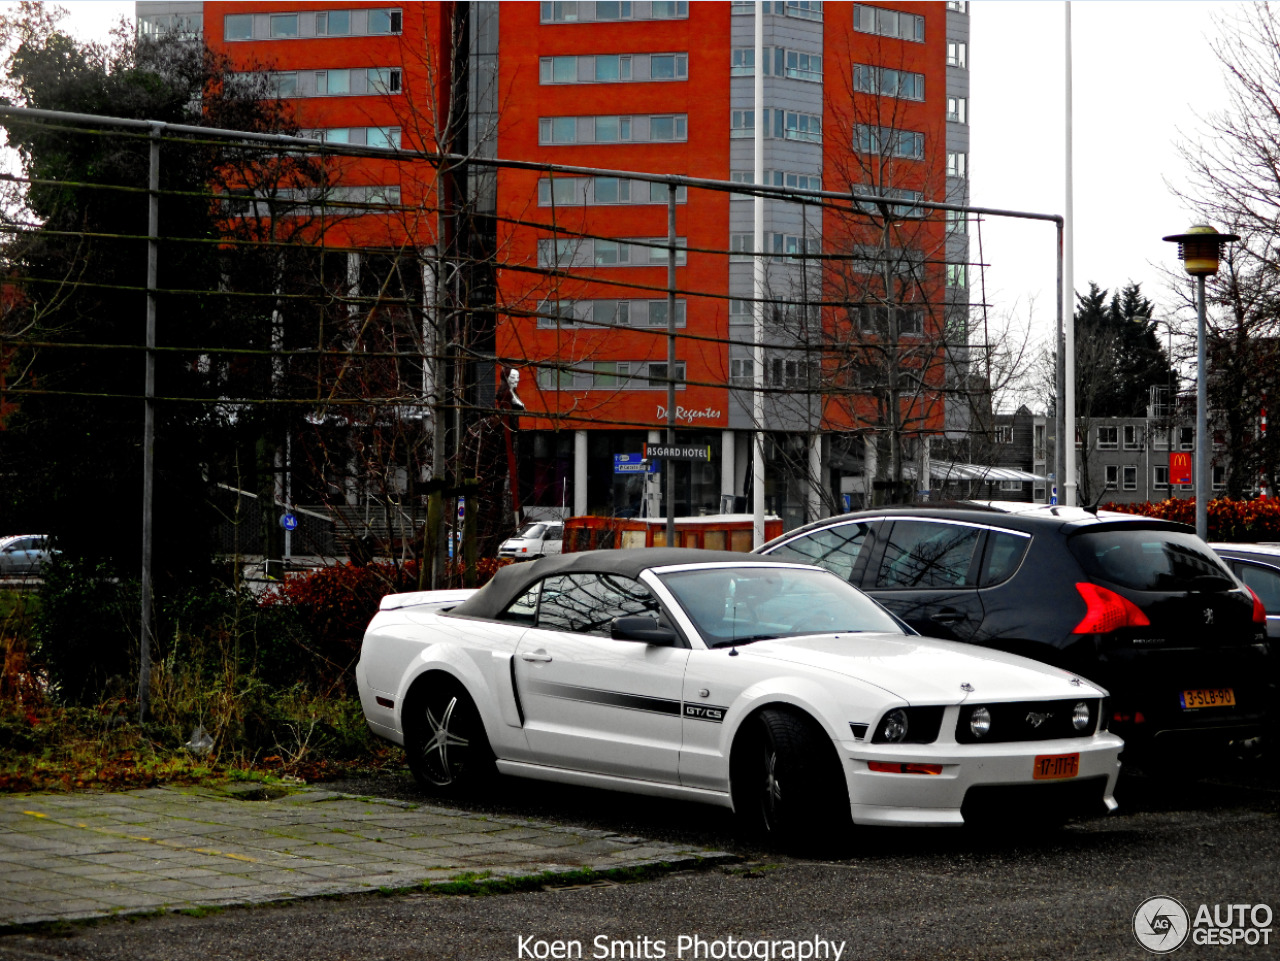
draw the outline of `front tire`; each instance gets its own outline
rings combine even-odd
[[[477,708],[461,684],[451,678],[431,680],[420,695],[411,699],[406,709],[405,746],[409,768],[417,782],[428,791],[450,797],[462,796],[475,792],[491,780],[495,772],[494,757]]]
[[[749,832],[790,850],[811,850],[821,843],[826,850],[846,844],[852,827],[848,791],[838,757],[823,729],[806,714],[779,708],[766,708],[752,722],[733,758],[732,787],[734,806]]]

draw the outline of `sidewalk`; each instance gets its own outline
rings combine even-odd
[[[59,920],[67,921],[144,912],[246,904],[481,879],[519,878],[587,869],[596,871],[660,865],[677,867],[733,859],[723,852],[700,852],[605,832],[479,815],[407,802],[350,796],[307,786],[292,791],[249,784],[238,789],[158,788],[119,793],[36,794],[0,796],[0,932],[10,926]]]

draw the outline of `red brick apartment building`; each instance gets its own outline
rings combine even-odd
[[[187,29],[239,62],[268,64],[303,126],[328,140],[435,150],[451,77],[465,64],[468,145],[481,156],[594,169],[590,175],[501,168],[491,177],[474,167],[468,195],[494,224],[496,314],[491,346],[499,363],[483,368],[480,404],[491,403],[501,363],[521,369],[521,485],[526,506],[583,513],[665,513],[659,474],[616,472],[615,455],[636,454],[667,425],[667,186],[608,172],[631,171],[750,183],[754,174],[755,3],[655,0],[381,4],[252,2],[138,2],[140,30]],[[940,389],[961,376],[940,332],[962,330],[968,302],[964,218],[911,213],[911,199],[968,201],[968,3],[770,1],[759,5],[764,17],[764,166],[768,185],[882,195],[901,202],[893,229],[843,209],[769,199],[765,204],[767,500],[789,525],[863,502],[888,450],[867,440],[894,432],[899,456],[912,456],[921,438],[955,426]],[[675,463],[677,515],[730,510],[747,494],[752,430],[753,201],[727,192],[681,187],[677,195],[677,395],[680,441],[712,448],[711,463]],[[434,220],[407,218],[403,210],[430,203],[435,181],[374,160],[357,162],[352,183],[401,206],[377,228],[361,220],[359,244],[434,243]],[[916,387],[885,393],[885,380]]]

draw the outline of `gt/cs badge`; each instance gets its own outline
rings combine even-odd
[[[720,723],[724,720],[725,708],[686,703],[682,715],[687,718],[703,720],[716,723]]]

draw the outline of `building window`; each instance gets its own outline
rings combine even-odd
[[[1155,466],[1153,469],[1153,487],[1158,490],[1167,490],[1169,487],[1169,469],[1167,465],[1164,466]]]
[[[952,40],[948,40],[947,47],[947,65],[962,68],[967,68],[967,43],[963,41]]]
[[[1153,449],[1161,450],[1165,450],[1169,449],[1169,432],[1167,428],[1153,427],[1151,432]]]
[[[946,286],[954,288],[967,288],[967,264],[946,264]]]
[[[1022,492],[1024,489],[1024,482],[1020,480],[1000,480],[997,488],[1002,492]]]
[[[224,17],[224,37],[225,41],[242,40],[252,40],[254,19],[253,14],[231,14]]]
[[[777,232],[766,232],[764,236],[765,254],[772,260],[793,259],[801,259],[817,247],[817,240],[808,245],[801,236]],[[752,260],[753,252],[753,233],[740,232],[730,234],[730,262],[744,262]]]
[[[857,209],[871,216],[887,216],[900,219],[918,219],[924,217],[924,211],[917,203],[923,199],[923,193],[919,191],[889,187],[878,187],[874,185],[867,185],[856,188],[856,194],[863,196],[871,195],[889,201],[905,200],[910,202],[905,204],[898,203],[886,204],[871,200],[860,200],[856,202]]]
[[[666,142],[685,141],[687,137],[687,121],[685,115],[672,115],[668,116],[655,116],[650,118],[650,140],[656,142]]]
[[[685,19],[688,15],[688,0],[654,0],[651,4],[650,16],[654,19]]]
[[[595,13],[597,20],[610,20],[629,19],[632,15],[632,3],[628,0],[609,2],[602,2],[598,1],[595,5]]]
[[[401,33],[402,25],[402,16],[399,10],[374,9],[369,11],[367,17],[368,35],[393,35]]]
[[[854,29],[859,32],[923,43],[925,39],[925,18],[919,15],[862,4],[854,4]]]
[[[316,13],[315,30],[317,36],[350,36],[350,11],[344,10],[334,10]]]
[[[998,445],[1013,445],[1013,429],[1012,425],[997,425],[994,429],[994,443]]]
[[[577,57],[569,56],[561,56],[559,57],[546,57],[540,59],[540,80],[541,84],[564,83],[576,83],[578,78],[577,69]]]
[[[860,329],[866,333],[888,338],[892,338],[894,331],[890,325],[891,319],[897,326],[897,336],[918,336],[924,333],[924,310],[920,308],[889,307],[883,304],[862,304],[857,309]],[[1007,443],[1013,443],[1011,438]],[[998,432],[1003,428],[996,428]],[[996,441],[1002,443],[1006,441]]]
[[[950,177],[967,178],[967,154],[960,152],[948,152],[946,174]]]
[[[564,23],[642,19],[660,20],[665,19],[688,19],[688,0],[654,0],[649,6],[648,17],[636,17],[633,3],[626,0],[598,0],[593,4],[581,4],[573,0],[544,0],[540,5],[540,20],[544,23]]]
[[[805,174],[789,171],[765,169],[764,174],[764,185],[814,191],[822,190],[822,180],[818,174]],[[753,171],[731,171],[731,181],[754,186],[755,180]],[[732,193],[731,200],[752,199],[750,194],[740,193]]]
[[[1178,445],[1179,449],[1185,451],[1194,449],[1195,445],[1195,432],[1193,427],[1177,427]]]
[[[1122,466],[1122,489],[1126,491],[1133,491],[1137,489],[1137,466]]]
[[[810,53],[793,50],[785,50],[786,59],[785,74],[786,78],[818,82],[822,81],[822,55],[818,53]]]
[[[652,388],[666,389],[671,379],[668,364],[664,362],[649,362],[647,366],[646,376],[648,380],[647,387]],[[675,365],[675,385],[677,389],[684,389],[686,376],[685,362],[677,361]]]
[[[271,15],[270,20],[270,37],[275,38],[296,38],[298,34],[298,17],[296,13],[286,15]]]
[[[909,159],[923,159],[925,151],[925,135],[921,132],[902,130],[871,125],[859,124],[855,126],[854,148],[857,152],[868,155],[891,156]]]
[[[545,238],[538,241],[538,267],[553,267],[561,269],[590,266],[661,266],[667,263],[669,251],[666,238],[634,238],[630,240],[611,240],[584,238]],[[676,264],[684,267],[687,257],[687,238],[677,238]]]
[[[1097,430],[1097,449],[1102,450],[1114,450],[1118,449],[1118,436],[1119,430],[1117,426],[1100,426]]]
[[[1211,465],[1211,482],[1213,490],[1220,490],[1226,488],[1226,469],[1224,465]]]
[[[730,384],[736,386],[746,386],[753,384],[753,364],[750,358],[732,358],[730,362]]]
[[[539,141],[541,145],[665,142],[682,142],[687,140],[687,115],[678,115],[569,117],[544,117],[539,119]]]
[[[688,58],[686,53],[677,53],[673,54],[654,54],[650,56],[650,80],[680,80],[687,79],[688,73]]]
[[[369,68],[366,72],[367,86],[370,93],[398,93],[401,89],[401,70],[397,68]]]
[[[1104,465],[1104,494],[1105,491],[1118,489],[1120,480],[1120,465],[1109,465]]]
[[[924,75],[895,69],[863,64],[853,64],[853,84],[856,92],[874,94],[908,100],[921,101],[925,99]],[[949,102],[954,98],[948,98]]]
[[[947,99],[947,114],[946,119],[950,122],[964,124],[968,124],[967,111],[967,98],[949,96]]]
[[[765,364],[766,385],[773,387],[801,387],[810,386],[817,381],[817,364],[802,360],[774,358]]]
[[[668,302],[664,300],[647,302],[648,310],[648,327],[668,327]],[[686,325],[686,302],[682,300],[676,300],[676,327],[682,327]]]
[[[269,80],[269,90],[275,98],[286,98],[295,96],[297,92],[297,72],[277,72],[271,74]]]
[[[968,220],[966,211],[948,210],[944,212],[945,214],[945,223],[947,232],[954,234],[967,234],[967,226]]]
[[[947,0],[946,6],[947,10],[964,14],[968,14],[968,4],[967,0]]]
[[[1137,425],[1125,425],[1123,428],[1123,446],[1125,450],[1133,450],[1142,449],[1143,445],[1143,441],[1142,428]]]

